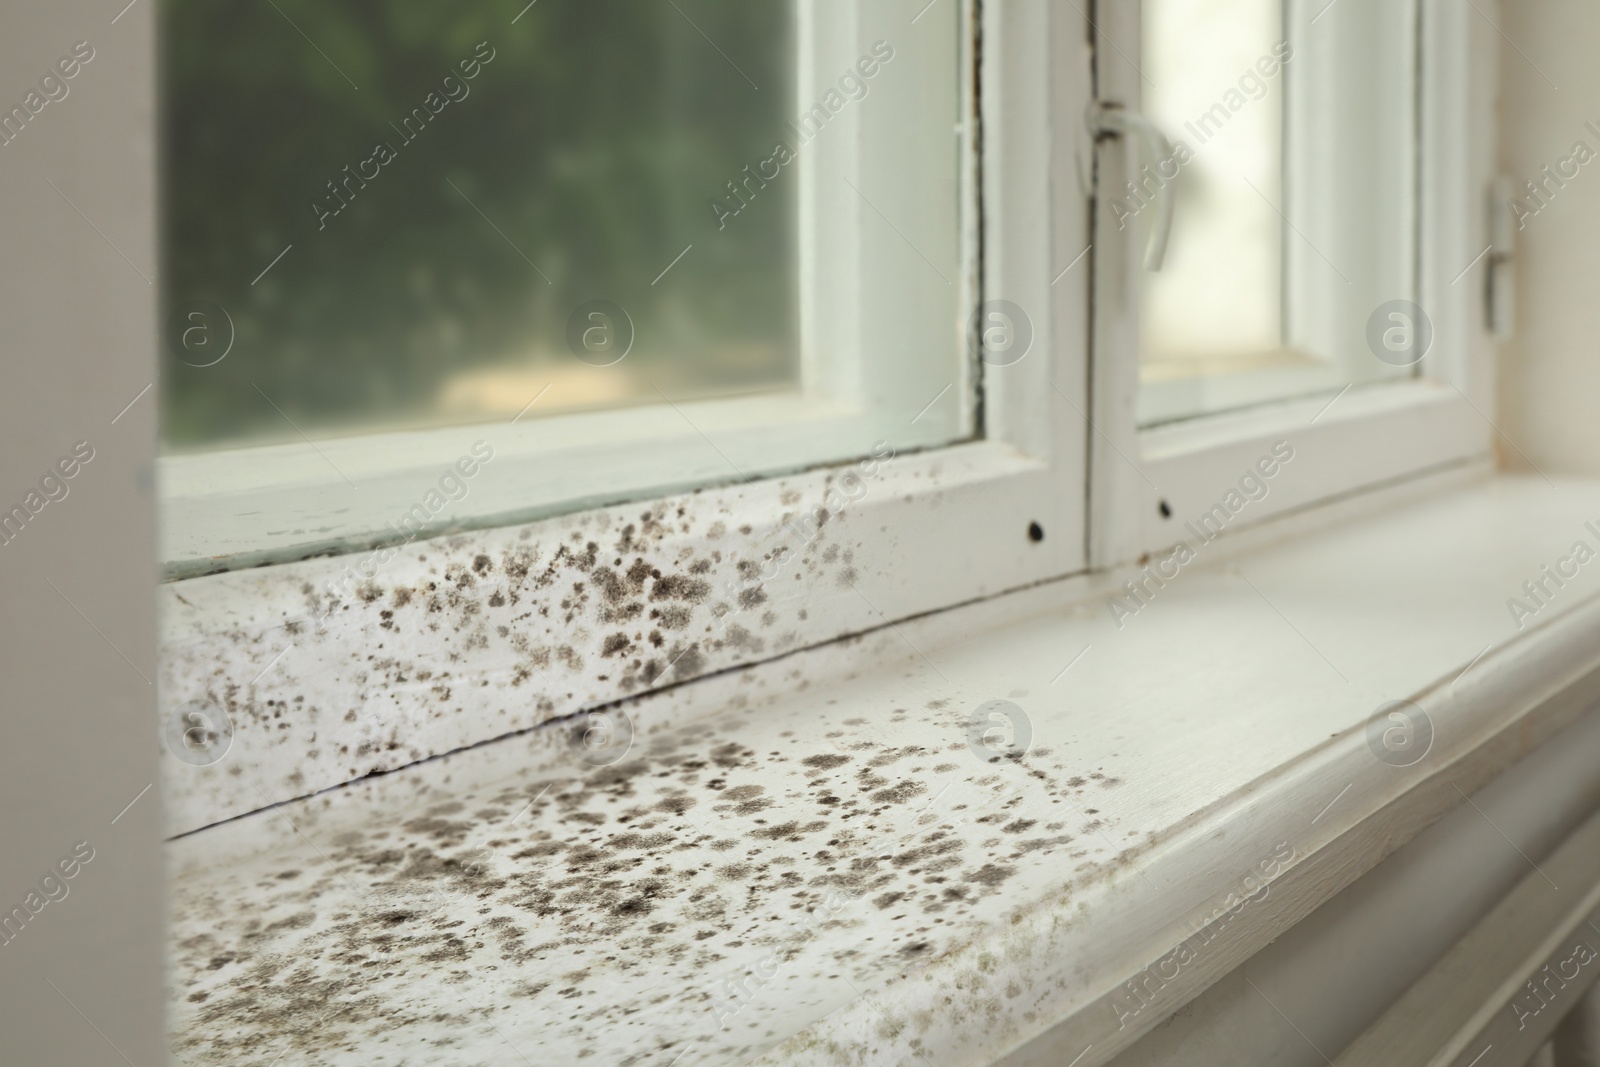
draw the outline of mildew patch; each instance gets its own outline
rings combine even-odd
[[[167,782],[169,831],[184,832],[262,807],[261,792],[276,800],[306,794],[535,726],[545,721],[882,624],[849,584],[893,565],[892,552],[853,533],[846,514],[815,525],[774,523],[808,482],[776,480],[709,497],[690,494],[647,505],[620,506],[537,523],[415,542],[382,557],[370,552],[194,579],[163,586],[162,714],[193,701],[216,706],[233,723],[233,744],[223,762],[203,768],[173,766]]]
[[[401,773],[432,785],[409,802],[341,808],[305,801],[204,831],[172,846],[184,858],[172,887],[174,1049],[185,1061],[268,1064],[276,1054],[307,1064],[470,1065],[508,1060],[507,1043],[546,1062],[665,1063],[694,1043],[696,1063],[741,1063],[824,1017],[851,994],[840,975],[864,989],[931,965],[998,923],[1126,860],[1082,824],[1066,768],[1047,760],[997,766],[943,753],[965,748],[964,725],[953,709],[904,712],[889,704],[867,716],[792,700],[761,715],[727,714],[655,738],[617,765],[551,780],[526,771],[479,782],[467,753]],[[278,849],[208,867],[206,856],[233,854],[281,817],[298,828]]]

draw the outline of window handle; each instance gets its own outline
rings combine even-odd
[[[1116,103],[1097,101],[1091,104],[1088,119],[1089,129],[1096,139],[1105,136],[1121,136],[1126,144],[1135,139],[1142,143],[1144,150],[1157,164],[1173,155],[1172,144],[1159,126],[1139,113],[1131,111]],[[1163,266],[1171,231],[1174,209],[1174,182],[1158,182],[1156,197],[1157,216],[1144,256],[1144,268],[1150,271],[1159,271]]]

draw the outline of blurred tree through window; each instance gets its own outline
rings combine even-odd
[[[339,434],[509,419],[549,385],[529,417],[587,408],[687,399],[782,388],[797,382],[794,220],[798,179],[786,172],[721,229],[710,202],[785,139],[794,104],[793,14],[788,0],[555,0],[455,3],[432,0],[165,0],[163,7],[164,438],[168,451],[216,448]],[[603,368],[579,360],[568,347],[568,321],[580,306],[601,299],[626,309],[637,338],[625,361]],[[205,367],[220,349],[184,329],[191,321],[234,341],[225,359]],[[188,315],[193,307],[221,307],[230,325]]]

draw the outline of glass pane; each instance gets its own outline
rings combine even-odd
[[[587,0],[577,3],[459,5],[417,2],[290,0],[250,4],[168,0],[164,7],[166,337],[163,432],[168,450],[189,450],[508,418],[549,388],[527,415],[794,388],[799,377],[795,232],[797,181],[762,183],[749,174],[771,171],[775,137],[796,114],[795,14],[787,2]],[[755,200],[720,231],[718,208],[742,191]],[[630,343],[626,361],[604,367]]]
[[[1167,263],[1160,272],[1145,274],[1141,300],[1140,422],[1146,425],[1410,375],[1414,368],[1391,356],[1378,358],[1367,343],[1368,319],[1388,302],[1413,299],[1415,153],[1413,7],[1389,0],[1143,0],[1143,111],[1175,142],[1172,158],[1152,163],[1114,211],[1148,230],[1158,191],[1176,198]]]
[[[1271,206],[1282,198],[1281,94],[1267,91],[1267,80],[1252,70],[1258,57],[1276,61],[1271,48],[1280,38],[1278,0],[1230,0],[1207,3],[1154,0],[1146,6],[1149,14],[1145,67],[1155,86],[1145,88],[1145,112],[1195,155],[1177,179],[1178,219],[1165,268],[1145,279],[1144,361],[1152,378],[1184,377],[1274,359],[1281,349],[1281,268],[1282,220]],[[1210,111],[1193,105],[1217,94],[1220,86],[1244,101],[1234,112],[1222,98]],[[1241,70],[1254,73],[1248,90],[1240,90],[1235,82]]]

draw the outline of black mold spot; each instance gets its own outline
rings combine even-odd
[[[690,623],[692,616],[688,609],[679,605],[670,605],[659,608],[652,608],[648,616],[653,620],[657,620],[664,629],[677,630],[686,628]]]
[[[655,807],[658,810],[680,815],[694,807],[699,802],[694,798],[683,794],[662,799]]]
[[[922,793],[927,792],[927,787],[920,782],[907,780],[896,786],[878,791],[873,794],[871,799],[875,802],[901,804]]]
[[[692,645],[687,649],[675,654],[672,660],[673,671],[682,679],[693,677],[701,673],[704,669],[704,658],[697,645]]]
[[[668,600],[686,600],[692,603],[702,603],[709,597],[710,585],[707,581],[679,575],[671,575],[655,581],[650,593],[651,601]]]
[[[977,871],[967,875],[964,880],[968,882],[978,883],[992,888],[1001,884],[1015,873],[1014,869],[997,865],[993,863],[987,863]]]

